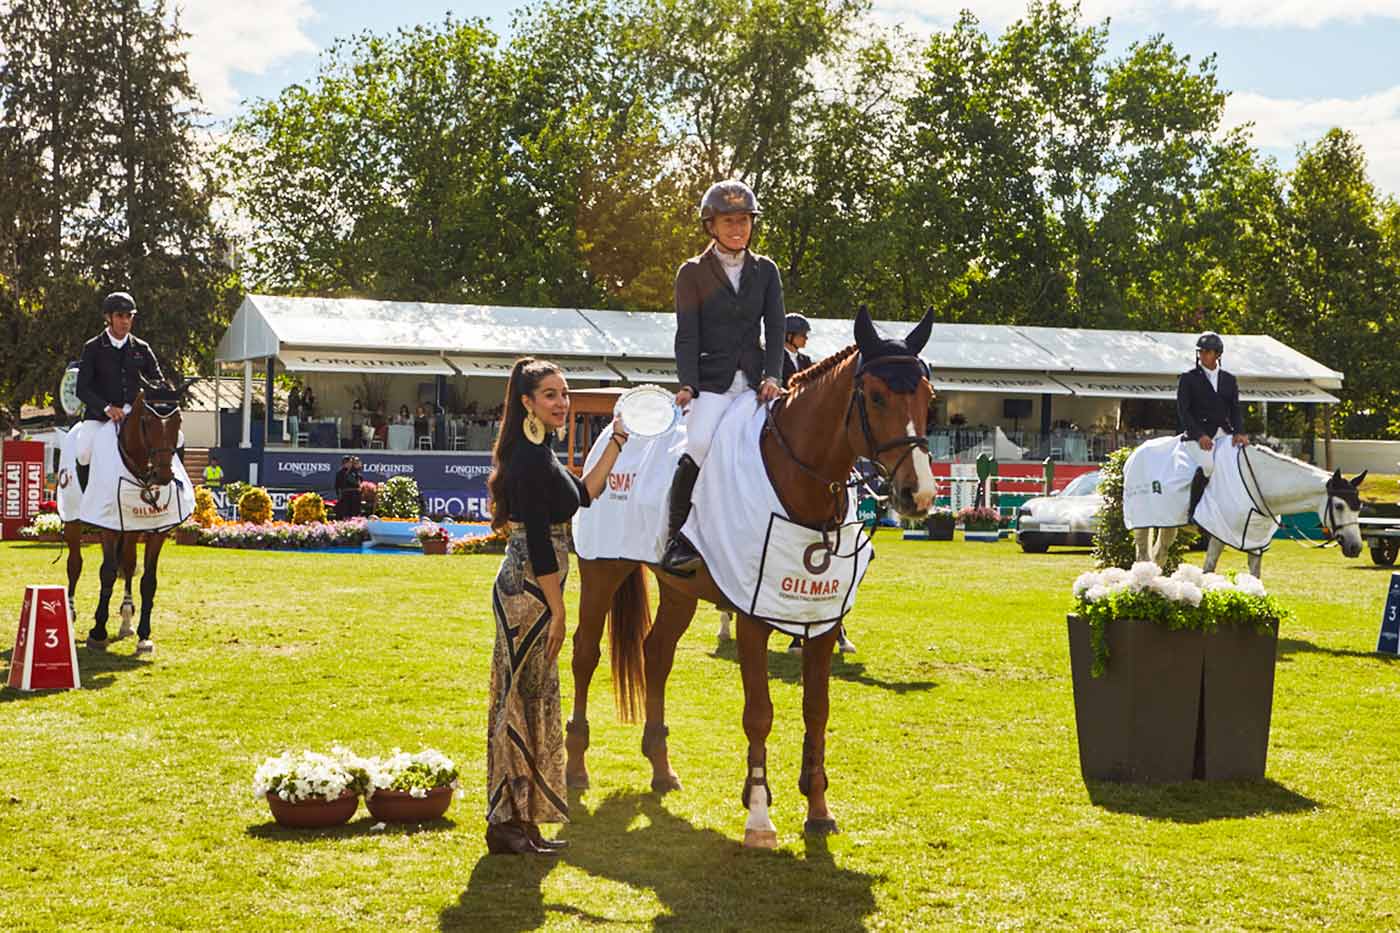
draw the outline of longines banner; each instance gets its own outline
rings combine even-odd
[[[381,483],[394,476],[408,476],[417,482],[425,498],[429,512],[480,518],[486,516],[486,482],[491,470],[490,456],[486,454],[471,454],[416,456],[406,452],[356,451],[362,463],[362,476],[367,481]],[[294,449],[265,453],[259,473],[259,484],[267,487],[294,491],[315,490],[328,497],[334,497],[335,477],[340,468],[343,454],[303,452]]]

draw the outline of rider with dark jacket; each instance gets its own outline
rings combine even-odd
[[[79,365],[77,393],[86,406],[86,419],[102,422],[113,420],[119,423],[124,416],[123,407],[132,403],[144,383],[161,384],[165,382],[159,363],[149,344],[131,334],[137,309],[134,300],[127,292],[114,292],[104,299],[102,311],[108,325],[103,332],[88,341],[83,349]]]
[[[675,404],[686,409],[687,443],[671,484],[669,508],[669,544],[660,564],[664,570],[683,575],[694,574],[701,557],[680,532],[689,513],[694,485],[723,413],[734,398],[751,387],[757,390],[760,401],[767,402],[780,395],[785,321],[781,277],[774,261],[749,251],[754,223],[760,212],[755,194],[743,181],[723,181],[711,186],[701,199],[700,220],[711,241],[706,250],[682,264],[675,280],[676,337],[675,348],[680,389]]]
[[[782,386],[786,388],[791,377],[800,371],[813,365],[812,359],[802,351],[807,343],[811,325],[803,315],[796,313],[788,313],[785,320],[785,334],[782,379]]]
[[[1243,430],[1243,417],[1236,378],[1219,365],[1224,349],[1223,340],[1215,332],[1205,332],[1197,340],[1197,366],[1179,376],[1177,398],[1178,415],[1184,441],[1198,467],[1192,483],[1190,510],[1194,511],[1213,469],[1213,449],[1217,440],[1229,437],[1235,446],[1246,446],[1250,440]]]

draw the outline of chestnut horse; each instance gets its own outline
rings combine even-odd
[[[793,377],[788,393],[774,405],[760,441],[762,461],[789,518],[815,529],[834,529],[847,515],[848,478],[858,457],[868,457],[889,482],[895,508],[904,515],[921,515],[932,505],[934,485],[926,438],[926,417],[932,394],[925,364],[917,357],[932,329],[929,314],[902,341],[881,339],[863,307],[855,320],[856,343]],[[743,799],[748,814],[744,845],[758,848],[776,846],[776,832],[766,811],[772,800],[766,773],[766,742],[774,712],[768,689],[768,641],[773,628],[731,606],[704,568],[690,579],[656,571],[661,588],[657,617],[651,624],[642,563],[620,560],[580,560],[580,620],[573,639],[574,708],[566,730],[567,778],[571,788],[589,785],[585,756],[589,741],[587,706],[589,684],[600,659],[600,643],[606,617],[611,613],[611,648],[618,714],[634,722],[639,705],[645,712],[642,751],[653,767],[652,788],[660,793],[681,788],[669,759],[665,718],[665,688],[678,644],[701,599],[736,613],[738,653],[745,698],[743,722],[749,745]],[[837,829],[826,799],[825,744],[832,651],[839,627],[809,640],[801,658],[805,733],[798,789],[808,798],[807,833],[833,833]]]
[[[125,595],[121,608],[122,625],[115,640],[132,635],[130,622],[134,609],[131,593],[138,541],[145,540],[139,623],[135,632],[138,639],[136,654],[147,654],[154,650],[151,634],[151,615],[156,591],[159,556],[169,530],[124,532],[99,528],[104,558],[99,572],[100,590],[93,625],[87,637],[88,648],[102,651],[110,643],[106,627],[113,587],[120,572],[125,581]],[[184,389],[159,391],[163,401],[147,404],[145,389],[139,391],[118,431],[118,446],[123,466],[141,485],[140,498],[154,505],[160,489],[172,483],[172,460],[176,453],[181,427],[181,415],[177,400]],[[64,535],[68,551],[67,571],[70,607],[73,603],[83,564],[81,552],[82,521],[65,522]],[[155,410],[154,405],[169,406],[166,415]]]

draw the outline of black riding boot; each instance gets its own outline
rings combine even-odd
[[[1188,516],[1188,520],[1194,520],[1194,514],[1209,481],[1202,468],[1198,467],[1192,478],[1190,493],[1190,502]]]
[[[88,481],[90,469],[90,465],[76,464],[76,478],[79,485],[79,492],[85,491]]]
[[[679,576],[692,576],[701,565],[701,557],[692,544],[680,533],[690,511],[693,490],[700,468],[688,454],[681,456],[671,483],[669,506],[668,546],[661,560],[661,569]]]

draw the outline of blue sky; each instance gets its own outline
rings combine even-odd
[[[1333,124],[1355,130],[1367,149],[1373,179],[1387,192],[1400,193],[1400,66],[1395,51],[1400,45],[1400,0],[1082,0],[1086,18],[1112,17],[1111,43],[1115,50],[1160,31],[1182,51],[1198,57],[1215,52],[1221,85],[1232,93],[1226,121],[1256,123],[1256,144],[1288,167],[1298,145],[1313,141]],[[318,53],[338,37],[365,30],[384,32],[402,26],[439,20],[446,14],[487,17],[498,31],[507,30],[517,0],[478,0],[463,5],[434,0],[240,0],[183,0],[184,24],[190,33],[190,66],[208,109],[221,118],[238,111],[241,100],[275,95],[285,86],[315,75]],[[875,0],[875,19],[923,33],[946,26],[963,7],[973,10],[988,28],[998,28],[1024,11],[1025,0],[970,0],[961,4],[930,0]]]

